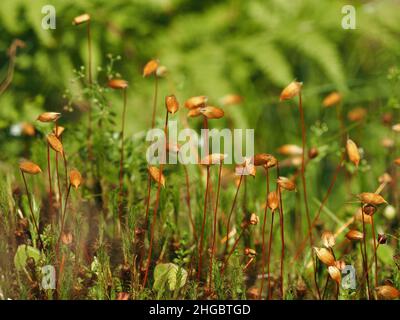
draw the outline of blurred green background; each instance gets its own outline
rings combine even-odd
[[[256,128],[257,149],[272,151],[282,143],[299,143],[297,118],[289,104],[280,104],[278,99],[281,89],[294,79],[305,82],[304,90],[307,122],[309,127],[321,125],[316,120],[327,121],[328,128],[337,128],[335,111],[321,109],[321,101],[327,93],[338,89],[344,96],[344,112],[361,105],[369,109],[369,116],[378,116],[389,108],[397,108],[398,104],[393,95],[397,88],[387,78],[390,68],[398,64],[400,51],[400,1],[390,0],[363,1],[315,0],[212,1],[168,0],[76,0],[1,0],[0,5],[0,79],[5,77],[8,65],[6,52],[14,38],[18,38],[26,42],[26,48],[18,50],[14,79],[8,90],[0,96],[0,127],[4,141],[11,125],[23,121],[32,122],[40,111],[62,111],[67,102],[65,96],[79,96],[80,88],[79,82],[73,81],[74,71],[87,63],[87,47],[85,26],[72,26],[72,18],[84,12],[90,13],[92,20],[94,71],[99,72],[98,83],[107,83],[101,72],[107,65],[107,55],[120,56],[121,60],[115,62],[114,69],[130,83],[127,129],[131,134],[147,128],[150,124],[154,80],[142,77],[142,68],[149,59],[156,58],[169,69],[168,77],[160,81],[158,109],[161,113],[164,95],[175,93],[181,102],[193,95],[207,95],[212,104],[219,105],[222,96],[233,93],[243,96],[245,101],[239,106],[226,107],[226,119],[215,124],[223,126],[228,123],[238,128]],[[341,26],[343,15],[341,11],[344,4],[353,4],[356,9],[356,30],[344,30]],[[52,4],[56,9],[56,30],[43,30],[41,26],[43,5]],[[121,114],[121,95],[109,92],[110,108]],[[82,112],[64,113],[62,121],[67,121],[80,117]],[[80,99],[74,101],[79,111]]]

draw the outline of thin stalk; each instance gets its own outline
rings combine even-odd
[[[151,189],[151,177],[149,173],[148,177],[148,181],[147,196],[146,204],[145,223],[145,230],[149,229],[148,228],[149,209],[150,205]],[[144,235],[143,236],[143,242],[141,245],[140,252],[139,265],[138,263],[139,269],[141,269],[144,256],[145,252]]]
[[[59,202],[61,215],[62,217],[62,195],[60,181],[59,169],[58,162],[58,153],[57,151],[55,156],[56,164],[56,174],[57,182],[59,197]]]
[[[374,218],[372,214],[371,218],[371,222],[372,234],[374,246],[374,253],[375,271],[375,287],[378,287],[378,270],[377,253],[377,246],[375,233]],[[369,266],[368,269],[369,271]]]
[[[213,263],[215,255],[215,248],[217,229],[217,216],[219,200],[220,189],[221,179],[222,167],[222,163],[220,163],[219,166],[218,183],[217,190],[217,194],[214,212],[213,231],[213,237],[211,254],[211,258],[209,276],[210,281],[209,283],[209,287],[211,290],[212,286],[212,271]]]
[[[362,262],[363,272],[365,276],[365,260],[363,248],[362,243],[363,243],[361,240],[359,245],[362,258]],[[362,284],[362,288],[364,286],[364,282],[365,278],[363,278]],[[369,297],[369,292],[367,294]]]
[[[268,208],[268,204],[269,184],[269,171],[267,167],[266,169],[266,198],[263,221],[262,232],[262,276],[260,285],[259,296],[259,300],[260,298],[261,300],[264,283],[265,267],[265,260],[266,256],[265,252],[266,248],[265,243],[265,231],[267,216]]]
[[[245,229],[247,228],[247,224],[246,226],[244,226],[242,230],[237,239],[236,239],[234,244],[229,252],[229,253],[221,269],[221,274],[223,274],[227,266],[229,260],[231,256],[235,250],[238,245],[241,238]]]
[[[27,195],[28,199],[29,206],[32,220],[37,233],[38,238],[41,245],[42,249],[44,249],[44,247],[40,234],[38,225],[35,218],[31,201],[31,199],[27,184],[25,176],[23,171],[21,169],[21,172],[23,179]]]
[[[368,300],[370,300],[370,288],[369,279],[368,264],[367,266],[368,260],[367,256],[366,243],[366,234],[364,216],[364,211],[361,203],[362,218],[363,232],[363,237],[364,255],[364,272],[367,282],[367,286]]]
[[[226,240],[224,253],[227,254],[229,236],[230,230],[230,224],[233,212],[236,204],[237,198],[240,188],[243,178],[244,168],[243,168],[236,191],[231,208],[228,216],[227,227]]]
[[[123,106],[122,120],[121,137],[121,145],[120,160],[119,179],[119,183],[118,204],[118,208],[119,226],[121,226],[122,222],[122,207],[123,185],[123,176],[124,154],[124,142],[125,122],[126,112],[127,98],[126,89],[124,89],[123,92],[123,101],[124,99]]]
[[[299,104],[300,120],[302,136],[302,151],[303,149],[302,155],[301,174],[303,189],[304,205],[305,205],[307,221],[308,225],[308,229],[311,230],[311,222],[308,203],[307,196],[307,190],[305,174],[305,162],[306,140],[306,132],[304,116],[304,112],[302,104],[302,96],[300,90],[299,97]],[[319,299],[321,299],[320,291],[318,284],[316,280],[316,267],[314,262],[313,266],[314,270],[314,281],[317,292]],[[313,251],[313,236],[311,231],[309,238],[310,240],[310,250]]]
[[[143,288],[145,287],[147,282],[150,265],[154,239],[154,234],[156,222],[158,208],[159,206],[160,195],[161,189],[161,179],[163,167],[163,164],[161,160],[160,167],[158,180],[158,184],[156,196],[156,200],[153,212],[153,216],[150,233],[150,240],[149,249],[146,268],[143,283]],[[164,148],[164,153],[166,150],[167,137],[168,119],[168,111],[166,111],[166,117],[164,129],[164,133],[166,138]]]
[[[154,95],[153,105],[152,122],[152,130],[155,126],[155,121],[157,105],[158,87],[158,77],[155,72],[154,76],[155,80]]]
[[[283,285],[284,263],[285,249],[284,228],[284,218],[283,213],[284,215],[281,189],[277,182],[276,187],[279,199],[279,211],[280,225],[281,245],[281,249],[280,270],[280,284],[281,298],[282,300],[284,296]],[[279,171],[279,162],[277,162],[277,178],[278,180],[280,174]]]
[[[50,147],[48,142],[47,144],[47,160],[48,166],[47,166],[49,185],[49,194],[50,210],[51,215],[52,213],[53,204],[52,193],[52,187],[51,170],[50,153]]]
[[[92,53],[91,34],[91,30],[90,19],[87,23],[87,30],[88,52],[88,81],[90,88],[91,90],[92,88]],[[91,104],[89,101],[88,112],[88,124],[87,141],[89,160],[93,159],[92,147],[91,143],[92,131],[92,109]]]
[[[192,228],[193,236],[195,241],[197,242],[197,240],[198,240],[195,226],[192,214],[191,206],[190,189],[190,184],[188,171],[186,166],[184,164],[183,166],[185,175],[186,189],[186,201],[188,206],[189,218]]]
[[[272,248],[273,234],[274,216],[275,211],[272,211],[271,224],[269,241],[268,254],[267,268],[268,280],[268,299],[269,301],[272,297],[271,287],[270,266],[270,260]]]
[[[206,219],[207,208],[208,194],[210,175],[210,167],[211,166],[207,165],[207,176],[205,193],[204,202],[203,217],[201,230],[199,247],[198,258],[199,260],[198,265],[197,280],[199,281],[201,276],[202,262],[202,258],[204,235]]]

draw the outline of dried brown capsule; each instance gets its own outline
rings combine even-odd
[[[155,181],[159,183],[164,187],[165,187],[165,178],[163,174],[159,174],[161,173],[159,169],[157,167],[153,166],[149,166],[148,169],[151,176]]]
[[[192,109],[204,107],[206,106],[208,99],[208,97],[204,96],[196,96],[189,98],[184,104],[187,109]]]
[[[61,113],[53,112],[47,112],[40,114],[37,119],[38,121],[43,122],[54,122],[58,120],[61,116]]]
[[[128,87],[128,82],[126,80],[120,79],[110,79],[107,84],[110,88],[118,90],[125,89]]]
[[[292,99],[293,98],[299,94],[302,88],[303,83],[295,81],[293,81],[286,87],[285,87],[281,93],[280,97],[280,101]]]
[[[144,67],[143,72],[143,76],[146,77],[156,72],[159,65],[159,64],[158,60],[153,59],[148,62],[147,63]]]
[[[32,174],[34,175],[42,172],[41,168],[36,164],[30,161],[24,160],[20,162],[19,167],[21,171],[28,174]]]
[[[328,268],[328,272],[330,276],[336,283],[340,284],[341,282],[341,271],[335,266],[329,266]]]
[[[278,148],[278,153],[288,156],[297,156],[302,155],[303,151],[301,147],[293,144],[286,144]]]
[[[177,112],[179,108],[179,105],[178,100],[177,100],[175,95],[168,95],[170,96],[166,96],[165,101],[166,108],[169,113],[173,114]]]
[[[348,156],[350,161],[354,163],[357,168],[358,166],[361,158],[357,145],[350,139],[348,139],[346,144],[346,148]]]
[[[331,252],[328,249],[324,248],[320,248],[314,247],[314,250],[319,260],[324,264],[328,266],[333,266],[335,263],[335,259]]]
[[[279,177],[278,176],[277,182],[279,186],[283,189],[290,191],[292,191],[296,189],[296,187],[295,183],[291,180],[285,177],[281,177],[283,176]]]
[[[346,238],[352,241],[358,241],[363,239],[363,233],[357,230],[351,230],[346,234]]]
[[[366,204],[365,206],[364,204],[362,211],[363,209],[364,214],[368,215],[369,216],[373,216],[376,211],[376,207],[370,204]]]
[[[277,159],[273,156],[269,154],[263,153],[260,154],[258,154],[254,155],[253,160],[253,164],[256,166],[263,166],[266,168],[271,168],[277,165]]]
[[[81,185],[82,181],[82,177],[79,171],[75,169],[72,169],[70,172],[69,176],[71,185],[76,189]]]
[[[267,201],[268,207],[273,211],[275,211],[279,206],[279,198],[277,192],[273,191],[268,194]]]
[[[324,247],[329,248],[330,248],[334,247],[336,243],[335,238],[332,232],[328,231],[324,231],[322,234],[321,239],[324,246]]]
[[[59,154],[63,154],[63,146],[61,142],[56,136],[56,135],[52,133],[47,135],[47,141],[51,148],[55,151],[61,153]]]
[[[361,201],[361,202],[365,204],[378,205],[385,203],[387,203],[386,201],[381,195],[373,193],[364,192],[364,193],[359,194],[358,197]]]
[[[221,109],[217,107],[211,106],[207,106],[200,109],[201,114],[203,114],[206,118],[211,119],[219,119],[223,117],[224,115],[224,111]]]
[[[333,92],[324,98],[324,99],[322,103],[324,107],[331,107],[336,105],[341,102],[342,98],[342,96],[337,92]]]
[[[87,22],[90,21],[90,15],[86,13],[81,15],[80,15],[74,18],[73,21],[73,25],[79,25]]]
[[[377,295],[380,300],[392,300],[396,299],[400,297],[400,291],[395,288],[395,287],[388,285],[385,285],[374,288],[376,289]]]
[[[387,236],[384,234],[378,234],[378,238],[377,239],[379,244],[386,244],[387,242]]]

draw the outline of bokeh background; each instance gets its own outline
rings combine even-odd
[[[142,78],[142,68],[149,59],[156,58],[169,70],[168,76],[160,81],[158,115],[162,122],[163,97],[174,92],[181,102],[193,95],[207,95],[212,104],[219,105],[221,97],[233,93],[241,96],[245,99],[240,105],[227,107],[225,120],[217,122],[213,126],[255,129],[256,151],[275,152],[276,148],[285,143],[300,143],[296,104],[281,104],[278,99],[281,89],[294,79],[304,82],[304,97],[309,145],[318,147],[322,156],[315,179],[325,186],[327,182],[325,176],[332,171],[337,161],[325,161],[324,155],[338,156],[338,124],[335,109],[324,109],[321,104],[323,96],[337,89],[343,96],[345,124],[361,147],[369,147],[362,170],[374,172],[363,179],[370,180],[372,189],[378,176],[383,172],[387,154],[380,146],[380,141],[391,131],[381,126],[380,117],[390,111],[395,117],[399,107],[398,67],[400,51],[400,1],[390,0],[363,1],[313,0],[214,1],[164,0],[76,0],[1,0],[0,5],[0,77],[5,78],[8,65],[7,49],[15,38],[23,40],[27,47],[18,50],[13,81],[8,90],[0,96],[0,131],[1,149],[0,160],[4,161],[19,158],[22,147],[18,139],[10,134],[12,126],[23,121],[32,122],[41,111],[63,111],[62,123],[74,123],[85,114],[79,96],[81,88],[74,71],[87,64],[87,45],[85,26],[72,26],[72,18],[88,11],[92,18],[94,69],[98,83],[106,83],[104,71],[109,63],[109,55],[114,57],[113,69],[129,82],[127,125],[127,134],[135,134],[150,127],[154,79]],[[356,9],[356,30],[344,30],[341,26],[343,15],[341,11],[344,4],[353,4]],[[56,30],[44,30],[41,26],[43,5],[52,4],[56,9]],[[120,118],[122,99],[119,93],[108,93],[110,110],[116,113],[117,125]],[[368,111],[362,122],[353,124],[346,116],[349,111],[360,106]],[[193,126],[201,127],[199,122],[192,121]],[[369,161],[376,160],[376,165],[371,165]],[[179,116],[186,117],[182,109]]]

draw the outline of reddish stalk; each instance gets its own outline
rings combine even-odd
[[[304,205],[305,205],[307,221],[308,225],[308,229],[311,230],[311,222],[308,203],[307,196],[307,190],[305,174],[305,162],[306,140],[306,132],[304,116],[304,112],[302,104],[302,95],[300,90],[299,95],[299,104],[300,120],[302,136],[302,148],[303,150],[302,155],[301,174],[303,189]],[[319,300],[321,297],[319,287],[317,282],[316,275],[317,270],[316,269],[315,263],[313,263],[314,273],[314,281],[318,296]],[[310,250],[313,251],[313,236],[311,231],[309,236],[310,240]]]
[[[224,253],[227,254],[229,236],[230,230],[230,224],[233,212],[236,204],[237,198],[240,188],[243,178],[244,168],[243,168],[236,191],[233,201],[228,218],[227,225],[227,227],[226,240]]]
[[[126,89],[123,89],[123,101],[124,99],[123,106],[122,122],[121,135],[121,151],[120,160],[119,179],[119,183],[118,204],[118,209],[119,225],[121,228],[122,220],[122,207],[123,185],[123,175],[124,153],[124,140],[125,124],[126,110],[127,98]]]
[[[241,238],[245,229],[247,228],[247,224],[246,226],[244,226],[242,230],[237,239],[236,239],[234,244],[229,252],[229,253],[221,269],[221,274],[223,274],[227,266],[227,264],[231,256],[235,250],[238,245]]]
[[[209,281],[210,279],[209,285],[210,290],[212,287],[212,277],[213,263],[215,255],[215,246],[217,230],[217,214],[219,201],[220,187],[222,168],[222,163],[220,163],[219,166],[218,183],[216,200],[214,212],[213,231],[213,239],[212,244],[211,257],[209,275]]]
[[[188,206],[189,218],[192,228],[193,236],[195,241],[197,242],[197,240],[198,240],[195,226],[192,214],[191,206],[190,189],[189,175],[187,169],[185,165],[183,165],[184,170],[185,174],[186,190],[186,201]]]
[[[275,212],[273,210],[272,213],[271,224],[269,241],[268,254],[267,268],[268,278],[268,300],[272,299],[271,288],[270,265],[270,258],[272,249],[273,233],[274,215]]]
[[[89,19],[87,22],[87,30],[88,52],[88,82],[91,89],[92,89],[92,54],[91,33],[91,27],[90,25],[91,23]],[[90,103],[89,101],[88,110],[88,125],[87,142],[88,148],[89,160],[93,159],[92,147],[91,143],[92,131],[92,108]]]
[[[376,237],[375,233],[374,218],[372,214],[371,219],[371,221],[372,235],[374,243],[374,253],[375,271],[375,287],[378,287],[378,271],[377,254],[377,250]],[[368,269],[369,271],[369,266]]]
[[[149,209],[150,205],[151,189],[151,177],[149,173],[148,176],[148,180],[147,197],[146,204],[145,223],[145,230],[149,229],[148,228]],[[139,269],[141,269],[144,256],[145,252],[145,242],[144,244],[145,235],[143,235],[143,240],[141,245],[139,262],[138,267],[139,265]]]
[[[281,245],[281,250],[280,271],[280,284],[281,298],[282,300],[284,295],[283,286],[283,282],[284,262],[285,250],[284,229],[284,220],[283,213],[284,215],[282,197],[281,193],[281,189],[277,182],[276,187],[279,199],[279,209],[280,225]],[[279,162],[277,162],[277,178],[278,180],[280,174],[279,171]]]
[[[22,170],[20,170],[22,175],[26,191],[28,199],[29,206],[32,220],[37,233],[38,239],[41,245],[42,249],[44,249],[44,247],[40,234],[38,225],[35,218],[31,201],[30,193],[29,192],[26,180],[24,173]]]
[[[197,280],[199,281],[201,276],[203,249],[204,234],[205,228],[206,218],[207,208],[208,194],[210,175],[210,167],[211,166],[207,165],[207,176],[205,193],[204,202],[203,217],[201,230],[199,247],[198,258],[199,260],[198,265]]]
[[[51,172],[50,155],[50,147],[48,142],[47,144],[47,159],[48,167],[47,165],[48,171],[49,189],[49,196],[50,208],[50,212],[53,220],[53,218],[54,218],[52,214],[53,205],[52,192],[52,185]]]
[[[267,216],[268,208],[268,204],[269,184],[269,171],[267,167],[266,169],[266,199],[264,213],[262,231],[262,276],[260,285],[259,296],[259,300],[260,298],[261,300],[264,283],[265,267],[265,260],[266,256],[265,252],[266,248],[265,243],[265,231]]]
[[[153,212],[153,216],[150,233],[150,240],[149,249],[146,268],[143,283],[143,287],[145,287],[147,282],[150,265],[154,239],[154,234],[156,222],[158,208],[159,206],[160,195],[161,189],[161,179],[163,167],[163,164],[161,160],[158,180],[158,184],[156,196],[156,200]],[[164,152],[166,152],[166,144],[168,140],[167,134],[168,122],[168,116],[169,114],[167,110],[166,113],[166,117],[164,129],[165,139],[166,137],[164,148]]]
[[[362,204],[361,205],[362,217],[363,235],[364,256],[364,267],[363,265],[364,271],[364,276],[366,277],[367,287],[367,295],[369,301],[370,299],[370,288],[369,277],[368,264],[367,266],[368,260],[367,256],[366,243],[366,234],[364,216],[364,210]]]
[[[152,122],[152,128],[156,127],[155,126],[155,121],[157,105],[158,87],[158,78],[156,73],[154,73],[155,80],[154,95],[153,105]]]

